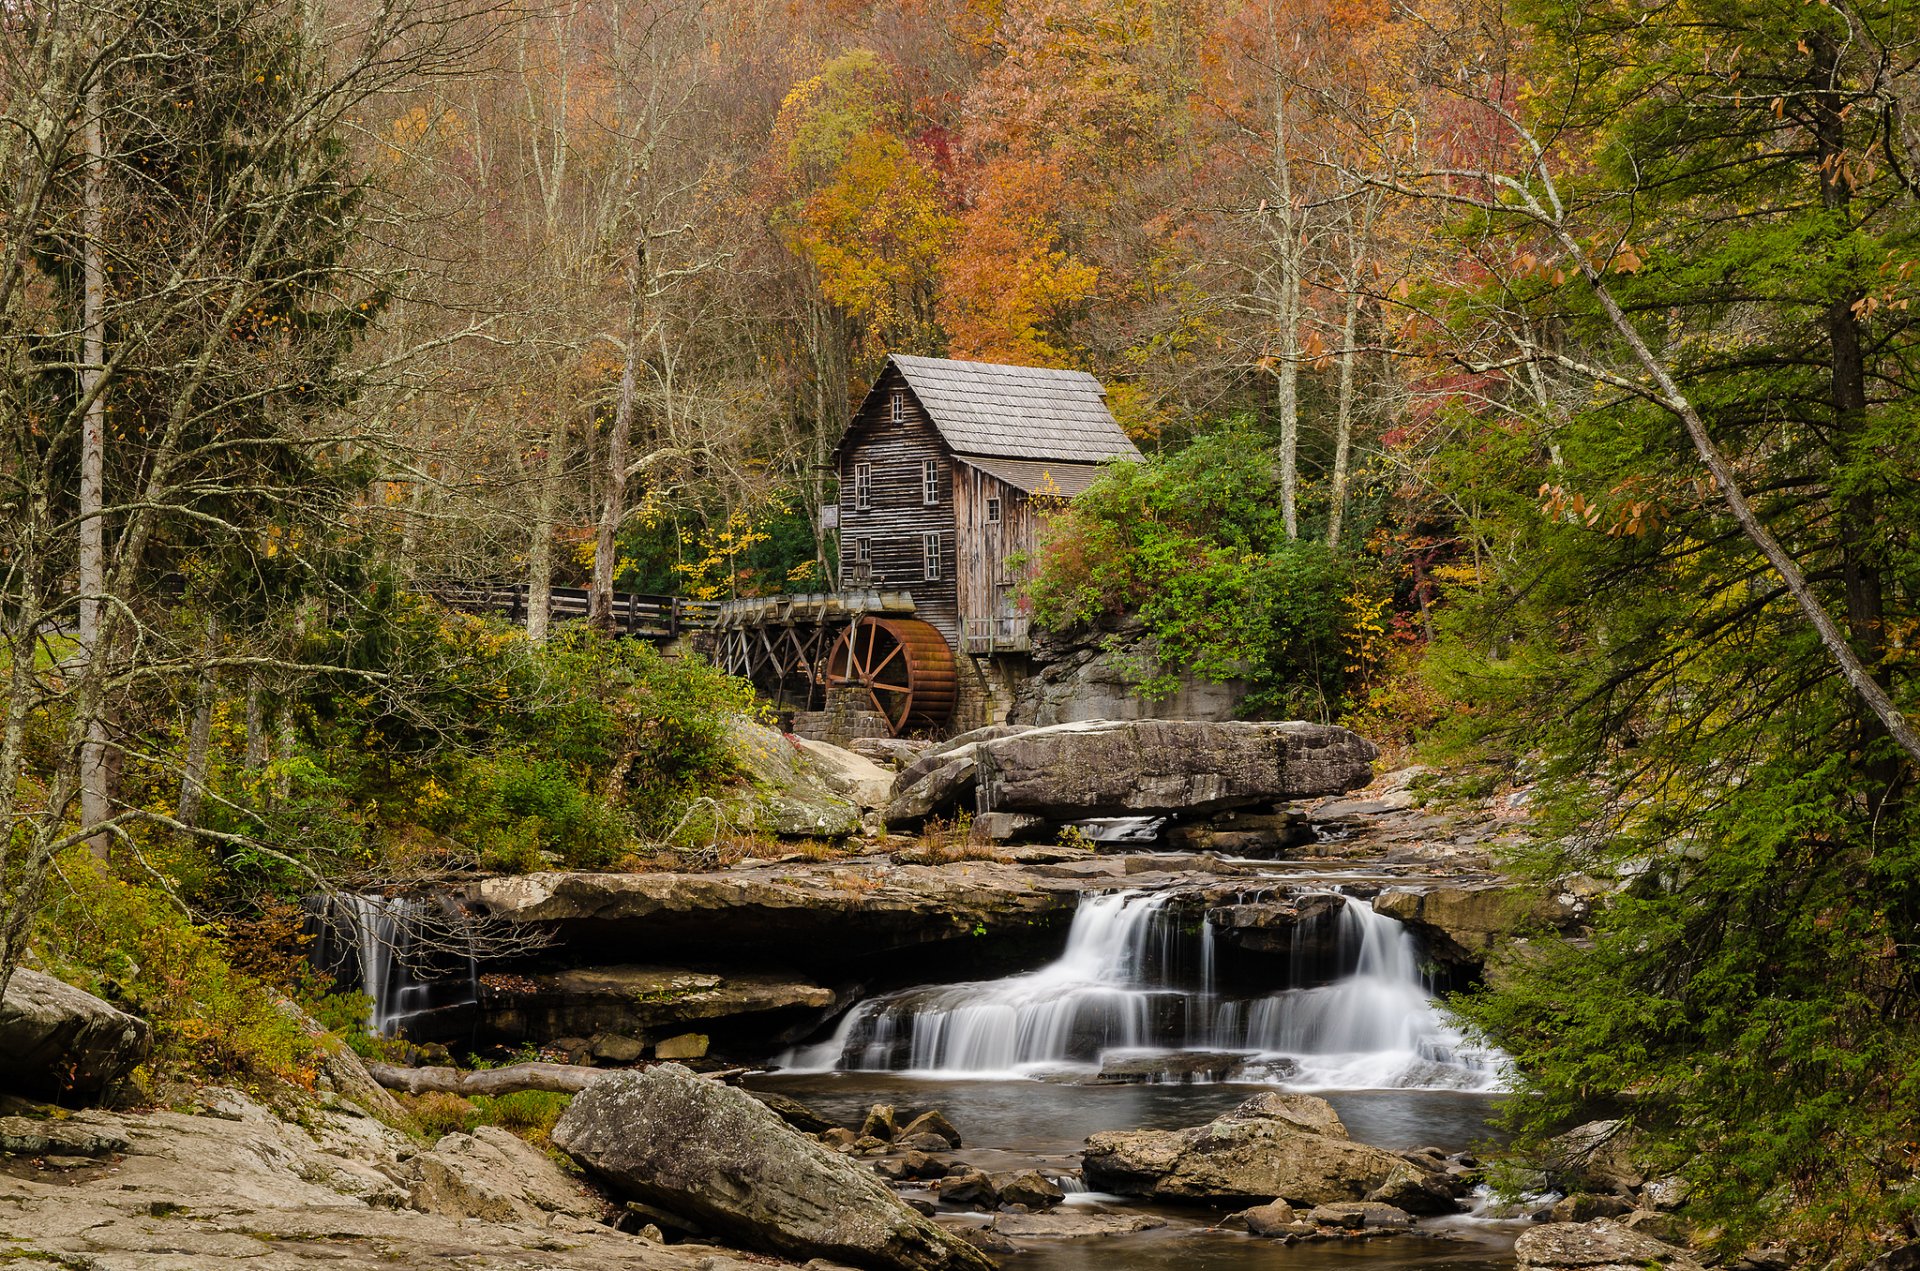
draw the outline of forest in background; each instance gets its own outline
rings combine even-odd
[[[1685,1169],[1730,1242],[1786,1234],[1849,1265],[1916,1234],[1920,862],[1913,808],[1920,450],[1911,409],[1919,28],[1900,6],[1787,0],[1382,3],[991,0],[310,3],[22,2],[2,7],[0,345],[7,712],[0,738],[0,970],[33,956],[163,1020],[171,1061],[217,1071],[298,1074],[302,1042],[267,1006],[263,985],[324,997],[277,948],[306,889],[470,870],[641,865],[694,797],[728,780],[723,721],[748,701],[724,678],[592,637],[450,620],[411,588],[444,577],[734,594],[830,585],[823,459],[888,351],[1089,369],[1151,462],[1113,475],[1057,519],[1032,600],[1056,624],[1140,612],[1171,662],[1252,676],[1259,710],[1321,717],[1539,782],[1539,878],[1587,874],[1616,891],[1590,941],[1530,940],[1459,1006],[1521,1061],[1531,1132],[1621,1107]]]

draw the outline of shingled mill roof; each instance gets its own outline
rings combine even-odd
[[[957,454],[1094,463],[1113,458],[1141,459],[1140,453],[1107,410],[1104,389],[1092,375],[1082,372],[952,360],[894,354],[889,361],[900,370],[919,401],[952,450]]]
[[[960,455],[961,461],[1027,493],[1072,498],[1084,492],[1102,474],[1101,465],[1057,460],[1016,460]]]

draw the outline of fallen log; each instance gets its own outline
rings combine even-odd
[[[371,1062],[364,1065],[380,1086],[410,1094],[441,1092],[466,1096],[477,1095],[494,1096],[529,1090],[576,1094],[595,1081],[611,1075],[614,1070],[589,1068],[559,1063],[528,1062],[487,1069],[463,1070],[451,1067],[411,1067]]]
[[[417,1068],[367,1061],[365,1069],[381,1087],[410,1094],[442,1092],[466,1096],[495,1096],[529,1090],[576,1094],[598,1080],[614,1075],[621,1069],[598,1069],[560,1063],[526,1062],[487,1069],[464,1070],[446,1066]],[[707,1079],[730,1082],[749,1071],[745,1067],[700,1074]]]

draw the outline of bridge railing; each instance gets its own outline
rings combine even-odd
[[[667,640],[713,627],[720,606],[718,602],[698,601],[665,594],[616,592],[611,595],[611,613],[615,633],[628,636]],[[418,587],[452,609],[497,614],[516,624],[525,621],[529,606],[529,589],[525,583],[505,584],[423,580]],[[590,592],[585,588],[552,587],[548,596],[549,622],[585,620],[590,612]]]

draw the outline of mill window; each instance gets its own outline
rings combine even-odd
[[[939,471],[938,462],[933,459],[923,460],[923,503],[929,506],[936,505],[939,500]]]
[[[871,463],[857,463],[854,468],[854,505],[857,510],[869,510],[871,506]]]
[[[1001,522],[1001,500],[997,497],[988,497],[985,504],[985,523],[996,525]]]
[[[869,566],[871,562],[871,540],[865,536],[854,539],[855,557],[856,565],[863,568]]]
[[[941,577],[941,535],[935,531],[923,535],[923,573],[925,581],[938,581]]]
[[[901,423],[905,421],[904,390],[894,389],[890,396],[890,421],[896,423]]]

